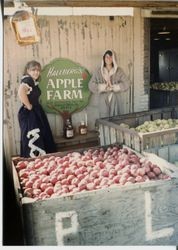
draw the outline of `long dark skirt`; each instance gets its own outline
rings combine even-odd
[[[34,157],[46,154],[47,153],[51,153],[56,152],[56,149],[51,130],[47,117],[45,113],[40,104],[35,106],[34,106],[32,110],[29,110],[22,106],[19,111],[18,115],[19,123],[21,131],[21,151],[20,153],[21,157]]]

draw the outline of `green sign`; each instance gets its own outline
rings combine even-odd
[[[39,86],[42,92],[40,99],[42,105],[44,109],[47,113],[60,113],[61,115],[70,114],[77,112],[81,110],[88,104],[90,96],[90,92],[88,88],[88,83],[91,77],[89,73],[85,68],[74,62],[70,60],[66,59],[55,59],[44,67],[41,73],[41,77],[40,81]]]

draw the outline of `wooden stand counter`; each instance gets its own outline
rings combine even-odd
[[[62,136],[55,137],[55,142],[57,147],[57,151],[64,151],[72,149],[83,148],[87,147],[98,146],[99,144],[99,135],[97,131],[87,131],[89,132],[85,135],[75,134],[73,138],[67,139]]]

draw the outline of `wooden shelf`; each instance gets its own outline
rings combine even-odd
[[[74,149],[89,147],[95,146],[99,146],[99,133],[96,131],[87,131],[89,132],[85,135],[83,135],[75,134],[73,138],[69,139],[63,138],[65,137],[59,136],[54,138],[57,148],[58,151],[64,151]]]

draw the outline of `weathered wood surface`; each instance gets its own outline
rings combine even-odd
[[[94,192],[82,193],[77,195],[46,200],[38,202],[23,204],[22,206],[24,218],[24,222],[26,237],[26,243],[29,245],[178,245],[178,201],[177,197],[178,189],[178,179],[168,181],[159,181],[158,183],[146,184],[136,184],[132,186],[119,188],[111,188]]]
[[[77,133],[76,132],[74,138],[70,138],[70,140],[65,138],[63,137],[65,136],[60,136],[55,138],[55,142],[57,147],[57,151],[64,151],[72,149],[74,150],[78,148],[82,148],[89,147],[98,146],[100,145],[98,133],[97,131],[88,131],[86,135],[80,135]]]
[[[132,129],[142,124],[146,121],[150,121],[158,119],[165,119],[174,118],[178,117],[178,107],[174,108],[170,107],[171,108],[166,108],[134,113],[122,115],[110,118],[106,118],[98,119],[97,123],[99,127],[100,139],[100,145],[108,145],[117,142],[123,144],[125,144],[130,147],[140,152],[143,150],[155,147],[160,147],[166,145],[178,143],[178,128],[172,128],[153,132],[143,133],[137,132],[129,128],[129,129],[119,125],[123,123],[129,125]],[[119,136],[115,136],[115,134],[119,134]]]
[[[159,147],[151,148],[145,151],[148,152],[153,153],[166,160],[169,162],[173,163],[173,164],[178,161],[178,144],[174,144],[176,145],[170,145],[162,147]]]
[[[168,0],[154,0],[156,1],[148,0],[128,0],[130,1],[124,0],[100,0],[96,1],[92,0],[66,0],[68,1],[60,0],[49,0],[51,1],[45,0],[40,1],[36,0],[23,0],[24,4],[25,3],[30,7],[177,7],[178,5],[176,0],[166,1]],[[5,6],[9,7],[10,6],[14,6],[14,2],[11,0],[5,0],[4,2]]]
[[[112,187],[100,190],[83,192],[73,195],[67,195],[64,197],[53,198],[42,201],[34,201],[33,199],[25,198],[20,199],[19,186],[17,175],[15,175],[15,187],[19,196],[19,204],[22,210],[24,229],[27,245],[114,245],[178,245],[178,201],[177,197],[178,189],[178,171],[174,168],[168,167],[169,163],[165,161],[160,163],[163,172],[168,173],[173,177],[171,180],[150,181],[150,182],[125,186]],[[40,157],[43,158],[53,155],[60,156],[66,155],[67,152],[58,152],[58,153]],[[15,164],[24,158],[13,158],[13,167],[15,172]],[[80,149],[75,151],[83,152]],[[29,162],[34,159],[28,159]],[[154,162],[154,158],[150,161]]]

